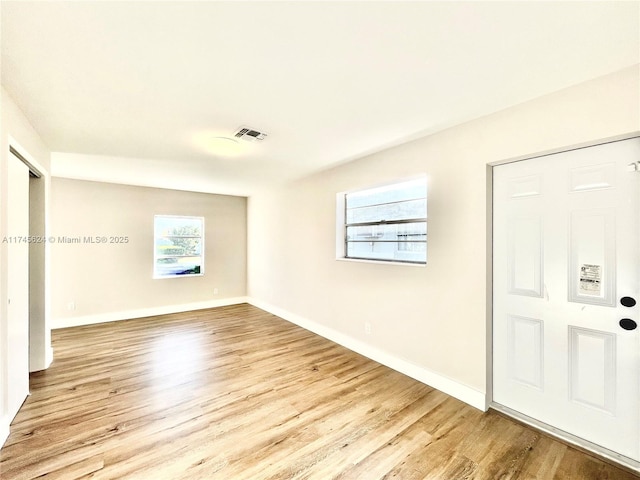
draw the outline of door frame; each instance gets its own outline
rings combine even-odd
[[[50,266],[50,244],[46,242],[41,244],[40,255],[36,255],[33,260],[36,273],[34,282],[29,287],[30,303],[32,298],[39,302],[41,307],[36,315],[31,316],[31,303],[29,307],[30,312],[29,323],[30,334],[29,345],[29,371],[36,371],[46,369],[51,363],[53,359],[53,350],[51,344],[50,311],[50,283],[49,278]],[[15,138],[7,133],[6,142],[2,141],[2,151],[0,151],[0,163],[3,169],[7,167],[10,155],[14,155],[27,165],[30,171],[38,173],[41,177],[34,180],[30,178],[30,218],[36,210],[39,214],[39,227],[35,229],[34,234],[39,235],[48,235],[49,227],[50,173]],[[9,434],[9,423],[12,419],[6,419],[5,393],[7,377],[4,368],[0,368],[0,448],[5,441]],[[0,322],[0,365],[6,365],[5,358],[7,351],[7,337],[6,326]],[[0,216],[4,219],[7,207],[2,201]],[[0,184],[0,192],[4,193],[7,184]],[[4,265],[7,259],[3,252],[0,261]],[[7,277],[2,277],[0,283],[6,285]],[[32,342],[32,334],[39,340]],[[31,197],[32,190],[37,194]]]
[[[30,244],[30,282],[29,286],[30,306],[30,315],[29,319],[30,337],[29,371],[34,372],[48,368],[53,359],[53,351],[51,345],[50,311],[49,305],[50,299],[49,276],[50,242],[44,242]],[[14,138],[9,135],[8,140],[8,154],[13,154],[26,164],[30,172],[30,203],[29,207],[31,236],[47,237],[49,229],[48,199],[50,194],[50,176],[46,169],[23,147]],[[39,251],[39,255],[34,255],[34,249]],[[34,303],[38,304],[40,308],[34,308]]]
[[[604,448],[554,427],[522,414],[493,401],[493,326],[494,322],[493,313],[493,220],[494,216],[493,199],[493,171],[495,167],[521,161],[537,159],[548,156],[636,138],[640,138],[640,130],[633,132],[586,142],[551,149],[536,153],[523,155],[489,163],[486,168],[487,201],[487,243],[486,263],[487,275],[487,290],[486,363],[486,393],[487,409],[493,409],[571,445],[594,454],[604,459],[627,468],[636,473],[640,472],[640,462],[636,462],[615,452]]]

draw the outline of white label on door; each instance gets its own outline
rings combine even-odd
[[[586,264],[582,264],[580,269],[579,284],[579,293],[586,295],[601,296],[601,280],[602,278],[600,265]]]

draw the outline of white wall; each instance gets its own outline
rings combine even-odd
[[[1,242],[7,232],[7,171],[9,147],[14,147],[32,163],[43,174],[43,178],[29,183],[39,182],[36,189],[32,188],[31,200],[39,202],[35,209],[31,209],[31,226],[39,229],[32,234],[45,233],[49,222],[50,152],[8,93],[2,87],[0,95],[0,367],[0,434],[0,446],[8,434],[10,419],[6,418],[4,404],[6,372],[3,371],[7,363],[6,356],[7,285],[10,280],[7,275],[7,243]],[[32,245],[30,256],[31,262],[30,270],[32,286],[30,288],[30,367],[31,371],[45,369],[52,360],[49,317],[49,302],[47,292],[48,264],[45,259],[46,244]]]
[[[153,315],[237,303],[246,299],[246,198],[58,178],[52,179],[52,234],[57,240],[52,246],[52,312],[54,328]],[[205,276],[191,276],[162,279],[153,279],[154,218],[156,214],[198,216],[205,217]],[[84,237],[128,237],[128,243],[93,244],[84,242]],[[59,237],[80,238],[81,243],[60,243]]]
[[[249,295],[253,303],[300,324],[456,396],[482,409],[488,400],[490,301],[490,216],[488,164],[619,135],[640,130],[640,82],[636,66],[385,151],[294,182],[279,191],[250,197],[248,220]],[[428,262],[425,268],[335,261],[335,193],[421,174],[428,175]],[[372,323],[372,335],[365,334],[364,321]]]

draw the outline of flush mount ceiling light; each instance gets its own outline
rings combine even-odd
[[[258,144],[266,138],[268,134],[246,126],[240,126],[232,135],[226,136],[223,131],[202,130],[191,135],[191,142],[201,150],[207,152],[208,154],[220,157],[236,157],[248,154],[255,150]]]
[[[243,150],[240,144],[237,139],[221,136],[210,138],[207,142],[207,150],[211,153],[216,155],[227,156],[235,156],[240,154]]]
[[[219,136],[215,136],[217,137],[212,137],[211,142],[223,145],[237,145],[238,141],[235,139],[229,137]]]

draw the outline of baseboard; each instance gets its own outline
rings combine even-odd
[[[54,318],[52,322],[52,329],[56,329],[79,326],[123,320],[168,314],[239,304],[248,302],[246,297],[233,297],[231,298],[219,299],[200,302],[196,302],[187,304],[171,305],[124,311],[113,312],[91,315],[66,318]],[[51,351],[51,359],[54,355]]]
[[[54,356],[54,352],[52,347],[50,345],[46,347],[45,354],[45,369],[49,367],[53,361]]]
[[[419,366],[413,363],[348,336],[342,333],[257,299],[250,297],[246,299],[248,303],[341,345],[353,351],[406,375],[445,393],[483,411],[487,410],[486,394],[468,386],[442,375]]]

